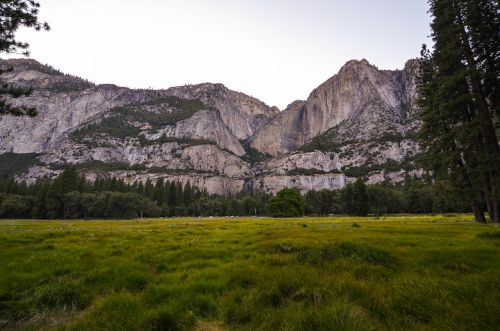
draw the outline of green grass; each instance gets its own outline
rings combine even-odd
[[[116,330],[498,330],[500,323],[500,231],[497,227],[476,225],[469,215],[440,215],[369,218],[345,217],[286,219],[252,218],[186,218],[124,221],[0,221],[0,329]]]

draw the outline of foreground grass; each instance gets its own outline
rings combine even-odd
[[[383,329],[404,330],[494,330],[500,328],[500,228],[474,225],[468,215],[426,217],[344,218],[264,219],[249,218],[199,219],[191,218],[126,221],[0,221],[0,328],[10,329],[127,330],[378,330]]]

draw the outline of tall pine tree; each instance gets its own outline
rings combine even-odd
[[[500,223],[500,152],[497,135],[495,131],[495,123],[498,119],[498,74],[500,50],[498,10],[498,1],[486,0],[429,0],[430,12],[434,18],[431,25],[435,51],[431,53],[424,47],[422,55],[419,89],[422,124],[420,140],[423,151],[423,163],[435,176],[450,180],[470,201],[477,222],[485,223],[483,209],[485,204],[492,222]]]

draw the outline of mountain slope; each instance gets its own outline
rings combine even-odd
[[[368,175],[371,181],[400,180],[407,171],[413,171],[412,158],[418,151],[414,136],[419,124],[416,117],[415,90],[416,60],[409,61],[402,71],[380,71],[365,60],[348,62],[338,73],[314,90],[306,101],[295,101],[282,112],[252,97],[228,89],[222,85],[209,83],[174,87],[164,90],[133,90],[112,85],[95,85],[79,78],[66,75],[32,60],[0,60],[0,66],[12,66],[14,70],[1,78],[10,83],[33,88],[33,95],[13,101],[36,106],[39,112],[37,118],[16,118],[8,116],[0,118],[0,153],[30,153],[34,158],[18,176],[31,181],[37,178],[57,175],[66,164],[77,165],[90,179],[99,176],[118,176],[130,181],[162,178],[187,182],[217,194],[236,193],[246,188],[274,192],[285,186],[293,186],[303,190],[343,187],[353,176]]]

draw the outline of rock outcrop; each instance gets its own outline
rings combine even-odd
[[[205,83],[197,85],[188,85],[180,87],[172,87],[167,90],[167,94],[186,99],[197,99],[209,106],[217,109],[223,122],[229,129],[233,135],[240,139],[246,139],[252,136],[271,118],[275,116],[279,113],[279,109],[275,107],[270,107],[259,100],[241,93],[229,90],[224,85],[220,84]]]

